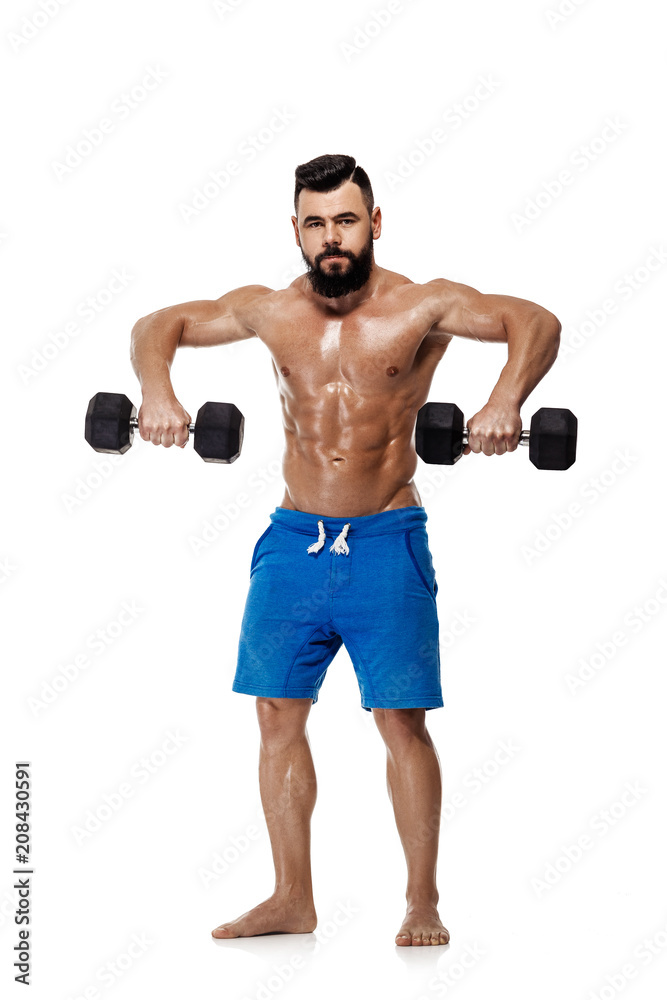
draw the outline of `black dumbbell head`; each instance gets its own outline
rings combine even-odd
[[[549,408],[540,408],[533,416],[530,427],[529,450],[530,461],[539,469],[562,470],[568,469],[576,460],[577,418],[569,409]]]
[[[464,419],[462,411],[455,404],[447,403],[431,402],[425,404],[418,412],[415,433],[415,447],[418,455],[425,463],[452,465],[460,458],[463,448],[463,439]]]
[[[196,418],[194,438],[194,449],[205,461],[228,464],[233,462],[239,457],[242,447],[244,427],[244,416],[234,404],[215,402],[206,402],[199,410]]]
[[[104,453],[122,454],[130,448],[133,438],[133,429],[130,425],[130,417],[136,417],[136,408],[125,394],[97,392],[89,402],[85,420],[85,438],[94,450]]]

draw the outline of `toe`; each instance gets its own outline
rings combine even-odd
[[[215,938],[226,938],[235,936],[225,925],[221,925],[212,931],[212,936]]]

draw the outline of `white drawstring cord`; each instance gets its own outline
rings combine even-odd
[[[346,523],[330,548],[330,553],[349,555],[349,547],[346,541],[346,538],[350,527],[350,523]],[[312,544],[307,548],[307,552],[314,554],[318,552],[323,548],[326,538],[323,520],[318,520],[318,540]]]
[[[318,541],[310,545],[307,550],[308,553],[316,553],[323,548],[325,541],[325,532],[323,522],[322,520],[318,520],[319,536]]]
[[[330,548],[330,551],[336,554],[340,554],[349,555],[349,548],[346,541],[346,537],[350,527],[350,523],[346,523]]]

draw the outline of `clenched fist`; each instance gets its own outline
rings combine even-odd
[[[164,397],[145,397],[138,413],[138,430],[142,439],[168,448],[173,445],[184,447],[188,439],[191,417],[174,396]]]
[[[519,409],[512,405],[489,402],[477,413],[466,422],[469,434],[468,443],[462,451],[465,456],[471,452],[478,454],[482,453],[488,456],[513,451],[518,447],[522,427]]]

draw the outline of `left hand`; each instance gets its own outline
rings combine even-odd
[[[518,407],[511,404],[493,402],[491,400],[466,423],[469,431],[469,443],[464,448],[462,454],[482,453],[488,456],[514,451],[518,446],[522,425]]]

